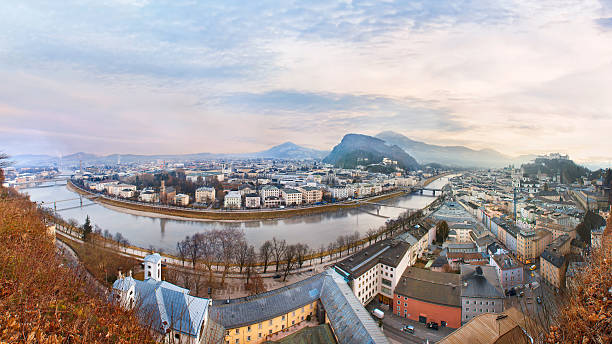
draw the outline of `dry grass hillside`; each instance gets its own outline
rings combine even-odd
[[[109,304],[79,277],[84,272],[62,265],[62,258],[57,256],[55,247],[47,233],[40,214],[35,205],[12,190],[0,187],[0,260],[0,343],[144,343],[151,342],[151,336],[149,331],[139,326],[134,314],[127,313]]]
[[[546,337],[546,343],[612,343],[612,337],[612,217],[609,217],[604,235],[603,244],[600,249],[594,250],[591,260],[591,264],[577,277],[579,282],[576,288],[569,291],[569,299],[558,315],[556,321],[557,325],[551,327]]]

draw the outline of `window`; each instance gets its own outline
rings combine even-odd
[[[269,334],[272,334],[272,329],[270,329],[269,332]]]
[[[262,332],[258,333],[258,338],[261,338],[262,337],[262,333],[260,333]]]
[[[407,307],[407,303],[404,303],[404,306]]]
[[[239,329],[236,329],[235,333],[238,334],[239,334]]]
[[[269,320],[269,325],[272,325],[272,320]]]
[[[262,329],[262,323],[259,323],[258,325],[258,329]]]
[[[400,299],[399,301],[398,299],[397,304],[401,304]]]
[[[237,344],[239,344],[239,339],[236,339],[235,342]]]
[[[295,313],[297,312],[293,311],[292,314],[292,316],[295,316]]]
[[[180,334],[175,334],[175,339],[181,340],[180,339]]]
[[[292,325],[295,325],[295,320],[292,320]]]
[[[247,341],[250,341],[251,339],[251,337],[249,336],[247,336]]]
[[[282,318],[282,320],[285,320],[285,315],[283,315]]]
[[[248,332],[252,331],[251,330],[251,326],[248,326],[247,329]]]

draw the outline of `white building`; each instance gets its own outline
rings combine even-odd
[[[380,302],[390,305],[393,300],[393,292],[403,273],[406,267],[410,265],[410,256],[409,252],[410,244],[402,240],[395,240],[387,239],[374,244],[362,250],[340,262],[334,266],[335,270],[342,275],[349,281],[349,285],[354,293],[363,305],[367,304],[372,300],[377,297]]]
[[[185,194],[176,194],[174,197],[174,203],[177,205],[186,206],[189,204],[190,200],[190,199],[189,195]]]
[[[349,196],[349,190],[348,188],[344,186],[345,187],[334,187],[330,188],[331,196],[334,199],[340,200],[347,199]]]
[[[302,204],[303,200],[303,196],[301,192],[297,190],[289,188],[286,188],[282,189],[282,198],[284,199],[285,203],[287,206],[295,204],[299,205]]]
[[[261,188],[260,193],[261,196],[264,200],[268,197],[280,197],[280,189],[272,185],[266,185]]]
[[[201,187],[197,189],[196,188],[195,197],[195,202],[200,203],[207,203],[214,202],[216,190],[214,188],[210,187]]]
[[[229,191],[225,196],[224,203],[224,207],[227,208],[232,208],[237,209],[241,207],[242,203],[242,197],[239,191]]]
[[[135,185],[125,184],[108,184],[104,186],[108,194],[118,196],[120,195],[121,191],[126,190],[131,190],[135,192],[136,191],[136,187]]]
[[[139,305],[137,311],[142,313],[139,318],[144,325],[156,324],[152,330],[166,343],[195,344],[205,339],[209,315],[209,309],[213,302],[209,299],[196,297],[189,295],[189,290],[164,281],[162,281],[162,257],[156,253],[144,257],[145,272],[143,281],[136,280],[131,276],[131,272],[125,277],[120,274],[118,279],[113,283],[112,292],[113,301],[125,309],[132,309],[135,305]]]
[[[152,189],[143,189],[140,193],[139,197],[139,201],[144,202],[152,203],[157,202],[159,202],[159,194],[157,193]]]
[[[245,195],[245,207],[248,208],[257,208],[261,207],[261,198],[258,194],[254,193],[249,194]]]

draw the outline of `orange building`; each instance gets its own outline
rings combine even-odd
[[[424,323],[435,322],[442,326],[457,328],[461,327],[461,298],[460,275],[451,273],[436,272],[412,267],[407,267],[395,289],[394,294],[393,311],[396,315]]]

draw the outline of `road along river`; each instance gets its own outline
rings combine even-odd
[[[119,232],[133,245],[145,248],[160,248],[167,252],[174,252],[177,242],[187,236],[213,228],[234,227],[243,230],[248,241],[257,247],[266,240],[274,238],[284,239],[289,243],[305,243],[314,248],[333,242],[340,235],[350,234],[357,231],[363,236],[368,229],[381,227],[388,218],[394,218],[406,210],[402,208],[421,209],[436,199],[429,194],[421,195],[413,194],[378,202],[392,207],[371,205],[317,214],[270,220],[240,221],[197,221],[150,216],[146,213],[132,211],[93,202],[83,197],[82,204],[78,194],[67,189],[65,185],[25,189],[19,191],[29,194],[32,201],[50,203],[55,201],[68,200],[57,203],[58,214],[67,220],[74,219],[81,225],[88,214],[93,224],[105,230],[109,230],[112,234]],[[448,177],[442,177],[427,186],[433,188],[440,188],[448,182]]]

